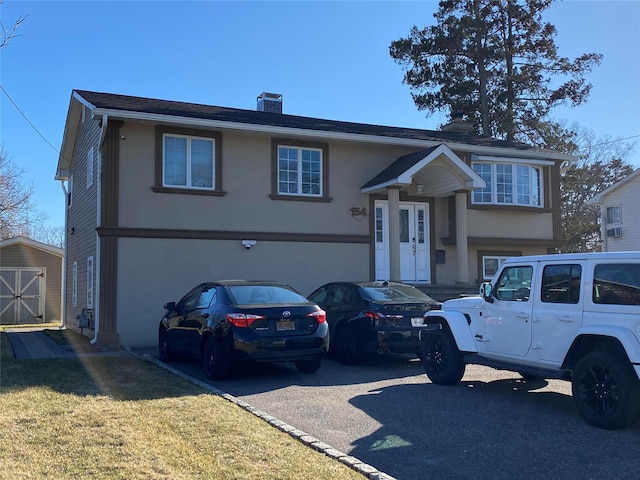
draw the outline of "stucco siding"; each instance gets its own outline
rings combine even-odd
[[[357,281],[369,279],[369,245],[349,244],[329,244],[270,242],[260,242],[248,251],[237,242],[225,241],[155,239],[119,239],[118,252],[118,268],[119,276],[117,284],[117,327],[122,345],[135,346],[155,346],[157,342],[157,326],[164,312],[162,306],[169,301],[176,301],[193,286],[205,281],[235,278],[282,281],[291,285],[306,296],[321,284],[334,280]]]
[[[153,192],[155,168],[154,159],[154,128],[145,125],[125,124],[120,132],[127,138],[121,142],[120,205],[119,226],[134,228],[160,228],[194,230],[211,230],[368,235],[368,222],[354,219],[348,212],[354,206],[367,207],[369,197],[360,193],[360,187],[392,161],[407,152],[403,149],[357,146],[341,143],[331,143],[328,148],[329,177],[323,181],[328,182],[330,202],[309,202],[293,200],[271,200],[271,138],[266,136],[243,136],[222,132],[222,189],[226,192],[224,196],[211,196],[159,193]]]
[[[505,238],[524,239],[546,239],[550,240],[554,238],[552,214],[533,210],[530,212],[526,211],[502,209],[490,210],[477,210],[471,209],[468,213],[468,236],[473,237]]]

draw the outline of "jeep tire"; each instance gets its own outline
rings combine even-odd
[[[465,371],[465,365],[461,353],[458,349],[454,339],[449,331],[445,330],[438,330],[436,331],[430,331],[423,335],[421,346],[422,363],[426,374],[432,383],[440,385],[456,385],[462,378]]]
[[[632,425],[638,418],[640,411],[640,383],[632,367],[623,355],[605,351],[595,351],[587,354],[578,361],[573,370],[572,383],[572,394],[575,407],[585,420],[594,426],[606,429],[618,429]]]

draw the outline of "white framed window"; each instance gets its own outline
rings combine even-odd
[[[615,206],[607,207],[606,212],[606,218],[607,224],[621,224],[622,222],[621,205],[617,205]]]
[[[86,185],[88,189],[93,183],[94,169],[94,149],[92,146],[87,154],[87,172]]]
[[[162,160],[163,166],[163,186],[213,190],[215,185],[215,140],[211,138],[203,138],[185,135],[163,134],[163,156]]]
[[[279,145],[277,150],[278,154],[277,162],[278,162],[277,180],[278,186],[278,194],[283,195],[313,196],[318,197],[322,196],[323,190],[322,181],[323,163],[323,151],[319,148],[310,148],[297,146]]]
[[[78,273],[78,268],[77,261],[74,261],[72,265],[72,304],[74,307],[77,306],[77,295],[78,277],[77,279]]]
[[[486,188],[474,190],[472,194],[472,204],[512,205],[538,207],[542,207],[543,188],[542,167],[537,165],[504,162],[500,161],[478,161],[472,163],[472,167],[477,174],[485,180]]]
[[[86,292],[87,296],[86,303],[88,309],[94,309],[94,257],[90,255],[87,259],[87,283]]]
[[[483,280],[491,280],[507,258],[510,258],[506,256],[482,256],[483,276]]]
[[[72,206],[73,192],[73,176],[70,176],[68,180],[67,204],[67,208],[69,208]]]

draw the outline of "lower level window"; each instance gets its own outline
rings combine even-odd
[[[491,280],[495,274],[499,269],[508,257],[506,256],[483,256],[483,262],[482,260],[483,268],[483,280]]]

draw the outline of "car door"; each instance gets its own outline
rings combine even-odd
[[[534,300],[533,335],[533,342],[536,347],[536,357],[542,360],[560,364],[583,323],[583,311],[584,295],[582,294],[583,276],[586,269],[583,268],[584,261],[575,261],[568,263],[549,263],[542,266],[540,293],[535,295]]]
[[[191,354],[193,340],[189,326],[194,320],[186,318],[192,313],[203,290],[205,284],[201,284],[194,288],[184,295],[167,317],[167,337],[172,349],[178,353],[187,354]]]
[[[195,355],[199,355],[203,331],[207,326],[211,313],[211,306],[214,306],[216,302],[216,288],[213,286],[205,286],[201,290],[192,309],[183,317],[182,324],[183,333],[185,340],[186,346],[190,352]]]
[[[492,289],[493,302],[487,302],[485,306],[484,319],[485,328],[484,341],[487,351],[502,356],[515,356],[522,357],[527,354],[531,346],[533,301],[531,294],[534,265],[505,266]]]

